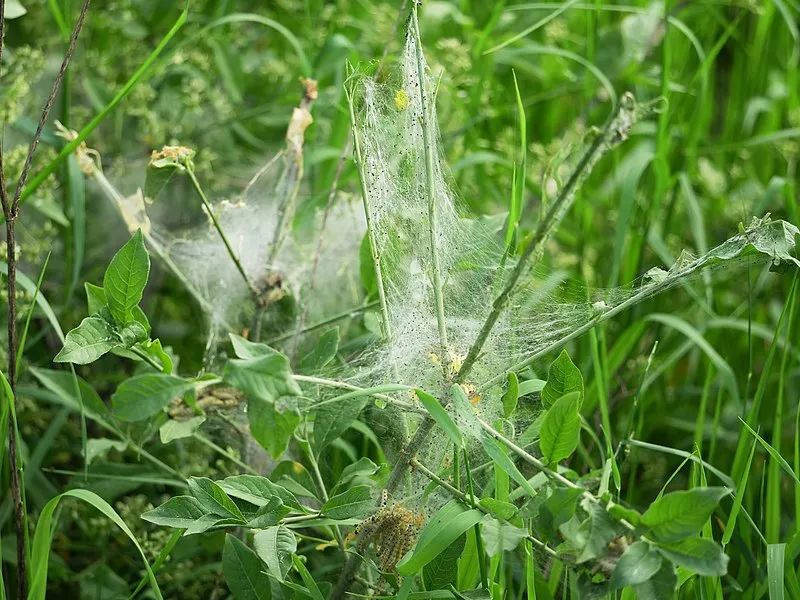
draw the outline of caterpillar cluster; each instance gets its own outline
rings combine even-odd
[[[362,534],[373,543],[377,554],[379,567],[381,571],[390,573],[395,572],[398,561],[413,547],[425,519],[424,514],[415,512],[399,503],[389,505],[387,492],[383,489],[380,508],[370,517],[364,520],[353,532],[353,536]]]

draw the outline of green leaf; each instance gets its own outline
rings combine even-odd
[[[250,342],[239,336],[231,334],[230,338],[238,358],[229,360],[224,370],[223,377],[226,382],[244,392],[251,398],[257,398],[270,402],[274,402],[279,398],[285,396],[300,396],[302,391],[292,376],[288,358],[284,355],[264,344]]]
[[[162,372],[168,374],[172,372],[174,367],[172,359],[163,348],[160,339],[156,339],[154,340],[145,340],[138,345],[138,348],[158,363],[160,363]]]
[[[191,496],[175,496],[170,498],[164,503],[152,510],[146,512],[141,515],[142,519],[161,526],[183,529],[190,527],[193,523],[207,514],[207,512],[197,499]]]
[[[617,520],[626,520],[633,525],[636,526],[640,525],[642,515],[634,509],[626,507],[622,505],[611,502],[607,505],[607,509],[610,515]]]
[[[100,317],[86,317],[79,326],[67,333],[63,347],[53,360],[60,363],[68,362],[78,364],[87,364],[96,360],[113,349],[121,346],[120,340],[114,331],[113,326]]]
[[[719,545],[710,539],[698,538],[688,538],[674,544],[657,544],[657,549],[662,555],[675,564],[703,576],[724,576],[727,571],[728,558]]]
[[[397,565],[397,573],[405,577],[416,573],[440,554],[459,537],[483,519],[483,513],[474,509],[468,509],[456,501],[451,501],[436,513],[423,528],[413,552],[405,556]]]
[[[637,541],[627,548],[617,563],[612,574],[611,581],[612,589],[618,589],[627,586],[642,584],[651,579],[661,568],[663,560],[660,554],[649,544],[643,541]]]
[[[767,574],[769,594],[769,600],[784,600],[785,553],[786,547],[786,543],[775,543],[767,545]]]
[[[228,533],[225,537],[222,558],[223,572],[227,585],[237,600],[270,600],[272,596],[270,578],[261,571],[262,563],[258,556],[241,541]]]
[[[717,506],[720,499],[729,493],[728,488],[716,487],[707,487],[669,493],[663,496],[652,503],[642,517],[641,524],[648,528],[650,536],[655,540],[668,543],[678,541],[693,535],[699,532]]]
[[[800,486],[800,480],[794,471],[792,467],[774,447],[748,425],[745,421],[740,418],[740,420],[744,426],[749,432],[770,455],[786,474],[794,481],[797,486]]]
[[[94,315],[98,313],[106,307],[106,301],[105,290],[100,286],[85,282],[84,285],[87,298],[87,311],[89,315]]]
[[[457,448],[464,449],[464,443],[459,429],[450,416],[435,397],[420,389],[415,389],[415,393],[427,411],[434,420],[444,431]]]
[[[365,234],[362,239],[359,249],[359,271],[362,284],[367,297],[373,297],[377,296],[378,291],[374,260],[373,259],[369,239],[369,235]]]
[[[163,424],[159,429],[159,433],[162,444],[167,444],[175,440],[190,437],[196,432],[205,421],[207,417],[199,415],[182,421],[170,419]]]
[[[456,600],[491,600],[492,597],[488,591],[482,588],[465,591],[460,591],[450,585],[450,591]]]
[[[422,574],[423,581],[427,590],[448,589],[450,585],[454,585],[457,581],[458,567],[458,560],[464,549],[466,541],[466,535],[463,534],[454,541],[441,553],[424,566]]]
[[[539,379],[529,379],[523,381],[519,383],[519,389],[518,396],[521,397],[531,394],[536,393],[540,393],[544,388],[547,382],[543,380]]]
[[[132,308],[132,314],[134,321],[140,325],[144,329],[145,333],[145,339],[148,337],[151,331],[151,327],[148,319],[146,315],[141,307],[138,305]]]
[[[206,477],[191,477],[188,481],[189,489],[192,495],[207,512],[224,517],[228,517],[240,520],[244,522],[245,518],[237,506],[218,484]]]
[[[669,561],[663,561],[661,567],[656,574],[646,581],[633,587],[637,600],[674,600],[675,596],[675,592],[678,582],[675,568]]]
[[[517,506],[510,502],[501,501],[491,497],[481,498],[479,502],[481,506],[499,519],[506,521],[511,521],[518,512]]]
[[[274,458],[278,458],[286,449],[295,429],[300,421],[300,416],[292,407],[287,407],[283,410],[279,410],[275,404],[259,397],[250,397],[247,410],[251,436]]]
[[[293,567],[297,570],[313,600],[325,600],[325,598],[316,582],[306,567],[302,559],[298,555],[294,554],[291,556]]]
[[[553,535],[558,535],[558,530],[561,525],[566,522],[575,514],[577,502],[582,493],[581,489],[562,487],[554,487],[548,496],[541,505],[535,524],[541,527]]]
[[[617,535],[617,529],[614,523],[604,508],[593,502],[585,500],[581,504],[588,516],[581,522],[576,515],[568,522],[560,526],[560,530],[576,554],[575,562],[580,564],[599,557],[606,553],[608,545]]]
[[[142,342],[148,339],[148,333],[144,326],[139,321],[135,320],[119,329],[118,334],[121,341],[125,348],[130,348],[140,342]]]
[[[241,499],[260,507],[269,504],[272,497],[277,496],[282,500],[283,504],[300,510],[300,506],[294,494],[279,485],[264,477],[244,474],[227,477],[217,484],[230,496]]]
[[[503,523],[492,517],[486,515],[482,521],[481,534],[484,544],[485,550],[489,557],[494,557],[504,552],[514,550],[525,537],[527,533],[524,529],[507,523]]]
[[[119,452],[123,452],[127,448],[128,444],[126,441],[122,441],[105,438],[93,438],[86,441],[86,461],[89,465],[98,458],[104,458],[110,450],[115,450]]]
[[[273,496],[266,505],[260,507],[247,521],[247,527],[255,529],[261,529],[276,525],[287,515],[291,512],[291,508],[284,505],[279,497]]]
[[[573,392],[579,392],[578,407],[582,403],[584,390],[583,379],[579,369],[575,366],[566,350],[562,350],[558,357],[550,366],[548,372],[548,378],[544,387],[541,391],[541,398],[543,405],[547,408],[551,407],[556,401],[564,396]]]
[[[506,449],[496,440],[488,435],[488,433],[482,433],[480,437],[481,444],[488,455],[500,468],[511,476],[522,488],[530,497],[536,496],[536,492],[530,483],[519,470],[508,455]]]
[[[509,372],[507,375],[507,388],[502,397],[502,403],[504,411],[504,418],[510,418],[515,411],[517,406],[519,395],[519,382],[517,376],[514,372]]]
[[[334,494],[341,488],[355,479],[360,478],[368,477],[375,474],[379,468],[373,461],[366,457],[360,457],[357,461],[346,466],[342,471],[333,489]]]
[[[364,485],[360,485],[352,488],[342,493],[332,497],[324,504],[321,510],[323,515],[333,519],[341,520],[364,516],[374,505],[374,501],[371,495],[370,486]]]
[[[366,397],[353,397],[322,405],[314,410],[314,423],[313,434],[315,450],[319,457],[325,447],[337,439],[350,427],[369,401]]]
[[[284,580],[291,567],[291,556],[296,552],[297,546],[295,535],[286,526],[278,525],[256,533],[254,537],[254,545],[256,552],[266,565],[269,572],[280,581]]]
[[[554,464],[570,456],[576,450],[580,437],[580,420],[578,411],[581,394],[577,392],[570,392],[554,402],[547,412],[543,420],[540,432],[540,448],[544,459],[547,464]]]
[[[144,245],[144,240],[141,230],[137,230],[130,240],[116,253],[105,272],[103,283],[108,308],[115,321],[121,325],[125,325],[134,320],[133,309],[139,305],[149,276],[150,260]]]
[[[109,409],[90,384],[83,379],[65,371],[60,371],[31,367],[30,372],[34,375],[41,385],[51,392],[59,403],[78,413],[82,411],[88,417],[106,427],[110,426],[111,415]],[[77,379],[77,390],[75,383]]]
[[[126,523],[114,509],[104,500],[96,494],[88,490],[80,489],[71,489],[53,498],[41,509],[31,547],[30,587],[28,600],[44,600],[46,595],[48,566],[53,537],[58,528],[56,523],[57,519],[54,515],[62,499],[69,498],[76,498],[88,504],[110,519],[134,544],[143,562],[148,581],[157,600],[161,600],[162,596],[157,582],[143,549]]]
[[[146,170],[144,189],[143,191],[146,198],[155,200],[176,173],[185,171],[187,160],[191,160],[195,154],[194,151],[188,148],[174,147],[169,148],[181,149],[181,153],[173,152],[168,153],[163,150],[158,153],[157,157],[151,159]]]
[[[328,365],[335,357],[338,350],[340,337],[338,328],[334,328],[323,333],[317,341],[312,350],[300,360],[299,368],[301,372],[312,371],[318,371]]]
[[[169,404],[175,398],[180,397],[195,388],[195,382],[178,377],[161,373],[149,373],[132,377],[122,382],[111,398],[113,414],[120,419],[126,421],[136,421],[143,420],[156,414]]]

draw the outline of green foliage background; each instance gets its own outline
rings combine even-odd
[[[543,176],[553,159],[573,149],[590,126],[602,124],[609,111],[609,90],[634,92],[640,102],[664,97],[662,112],[637,128],[629,141],[598,165],[548,249],[543,265],[592,286],[612,287],[634,281],[650,267],[670,265],[685,247],[698,255],[730,236],[740,223],[768,212],[798,224],[798,161],[800,157],[800,7],[795,0],[681,2],[577,3],[550,19],[561,4],[461,1],[424,2],[420,20],[428,61],[440,80],[437,97],[445,155],[462,200],[478,215],[506,211],[512,188],[512,165],[520,160],[513,68],[527,116],[528,166],[523,229],[535,224]],[[102,154],[107,176],[129,188],[142,184],[149,151],[169,143],[195,148],[197,173],[216,198],[241,191],[253,169],[282,146],[288,119],[301,94],[298,78],[312,75],[320,86],[306,143],[306,173],[298,222],[324,204],[350,130],[343,88],[346,61],[396,60],[405,28],[396,3],[365,0],[248,2],[194,1],[187,21],[142,81],[86,141]],[[711,276],[650,301],[570,345],[570,354],[584,376],[586,392],[581,412],[602,438],[598,398],[607,397],[612,438],[617,442],[629,433],[651,446],[622,445],[621,456],[624,500],[646,508],[668,480],[670,490],[697,486],[714,477],[665,448],[694,452],[727,474],[743,428],[740,420],[760,381],[765,391],[758,422],[761,434],[800,475],[798,315],[776,343],[772,340],[794,276],[769,274],[760,266],[743,265]],[[171,533],[141,521],[139,515],[172,493],[174,484],[138,460],[135,452],[114,450],[93,466],[90,486],[82,483],[81,424],[74,411],[60,407],[31,374],[32,367],[48,367],[61,345],[38,312],[26,348],[17,408],[27,457],[26,480],[31,515],[61,490],[79,483],[111,501],[138,537],[152,560]],[[30,196],[19,235],[21,270],[34,280],[48,252],[53,252],[42,290],[66,331],[85,314],[80,282],[100,282],[109,259],[129,235],[96,188],[63,164]],[[183,5],[163,0],[100,1],[93,6],[55,114],[65,126],[79,130],[109,101],[174,23]],[[7,22],[5,62],[0,66],[0,102],[7,173],[18,172],[43,99],[61,55],[78,2],[26,0],[27,14]],[[765,540],[749,525],[740,525],[723,590],[763,598],[767,544],[787,542],[787,569],[796,568],[800,545],[800,490],[760,446],[756,450],[743,503]],[[113,598],[141,575],[139,559],[126,538],[103,517],[66,503],[51,563],[51,593]],[[205,330],[196,328],[198,310],[181,286],[154,262],[143,306],[164,345],[172,347],[186,373],[201,367]],[[167,597],[223,597],[228,593],[219,571],[224,536],[210,535],[177,545],[170,567],[157,575]],[[167,465],[179,465],[180,474],[216,478],[237,472],[236,464],[196,441],[150,448]],[[133,367],[121,358],[77,369],[106,400]],[[48,126],[33,174],[52,160],[63,143]],[[597,447],[589,441],[570,465],[578,471],[599,467]],[[330,580],[338,566],[319,555],[309,565],[317,577]],[[358,195],[357,173],[348,162],[338,187]],[[772,342],[780,346],[770,372],[763,366]],[[4,531],[11,528],[8,497],[0,506]],[[3,536],[3,561],[13,557],[11,541]],[[552,356],[534,368],[543,378]],[[658,347],[645,379],[645,366],[656,342]],[[352,448],[363,447],[358,434],[350,432]],[[31,300],[28,292],[21,298],[23,315]],[[699,584],[682,593],[700,596]],[[345,459],[332,456],[332,471]],[[711,519],[715,535],[723,523]]]

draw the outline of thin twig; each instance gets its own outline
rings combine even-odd
[[[493,302],[491,311],[480,330],[454,380],[457,384],[463,382],[471,371],[484,345],[522,276],[538,261],[546,242],[571,205],[578,185],[585,179],[600,156],[610,145],[609,135],[618,136],[615,126],[619,113],[633,98],[626,95],[617,107],[602,132],[595,139],[583,155],[543,217],[539,222],[533,235],[522,254],[503,289]]]
[[[370,208],[369,193],[360,139],[360,132],[356,123],[355,114],[351,92],[345,86],[345,91],[348,101],[354,144],[355,162],[359,174],[369,247],[375,275],[381,311],[383,337],[387,341],[391,339],[391,329],[380,255],[377,245]]]
[[[54,103],[70,61],[76,47],[78,38],[88,11],[90,0],[84,0],[80,13],[73,29],[67,49],[49,95],[44,106],[35,132],[30,144],[27,156],[17,183],[11,209],[11,218],[16,218],[19,208],[20,198],[28,178],[33,158],[51,110]]]
[[[430,245],[435,309],[440,347],[440,357],[443,368],[446,369],[447,359],[448,341],[444,307],[443,285],[439,253],[439,235],[434,182],[434,162],[432,133],[430,129],[426,80],[417,12],[417,5],[415,2],[412,8],[412,22],[415,38],[417,81],[419,90],[420,110],[420,122],[423,138],[426,179],[426,193],[427,197]]]
[[[337,321],[352,317],[356,315],[369,310],[378,306],[380,302],[374,301],[336,314],[326,318],[323,320],[308,326],[296,332],[289,332],[279,336],[272,338],[265,343],[272,345],[287,340],[296,335],[301,335],[326,326]]]
[[[240,260],[228,240],[226,235],[214,213],[213,209],[195,174],[192,165],[186,164],[186,171],[189,176],[191,181],[203,204],[205,210],[222,241],[228,254],[257,303],[258,303],[260,295],[257,289],[248,276]]]
[[[312,265],[309,280],[309,287],[307,293],[312,296],[316,285],[316,280],[320,259],[325,238],[324,234],[337,192],[340,178],[346,164],[347,150],[350,146],[349,140],[345,145],[345,151],[340,156],[336,168],[333,181],[329,191],[325,208],[323,212],[320,228],[320,232],[312,261]],[[300,336],[304,328],[308,310],[308,305],[304,305],[293,335],[291,352],[292,356],[296,353]]]
[[[91,1],[85,0],[72,32],[65,54],[49,95],[43,107],[36,130],[31,140],[28,151],[11,200],[8,196],[0,140],[0,199],[6,224],[6,240],[8,269],[7,276],[8,307],[7,314],[8,342],[8,380],[13,396],[8,400],[13,403],[16,391],[17,357],[18,342],[16,326],[17,314],[16,291],[16,243],[15,228],[19,213],[20,198],[29,174],[35,152],[72,56]],[[16,418],[9,421],[8,439],[10,470],[10,483],[14,514],[17,554],[17,589],[19,598],[27,597],[28,588],[27,559],[27,533],[25,502],[22,479],[22,464],[18,447]],[[5,0],[0,0],[0,61],[3,54],[5,26]]]

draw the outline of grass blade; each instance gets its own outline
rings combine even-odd
[[[27,199],[55,170],[66,157],[72,154],[79,145],[97,128],[131,91],[149,71],[164,49],[175,35],[183,26],[188,18],[189,2],[187,1],[184,8],[172,27],[140,66],[106,106],[84,127],[80,130],[75,138],[64,146],[53,160],[52,160],[30,180],[22,192],[20,198],[20,204],[24,203]]]

